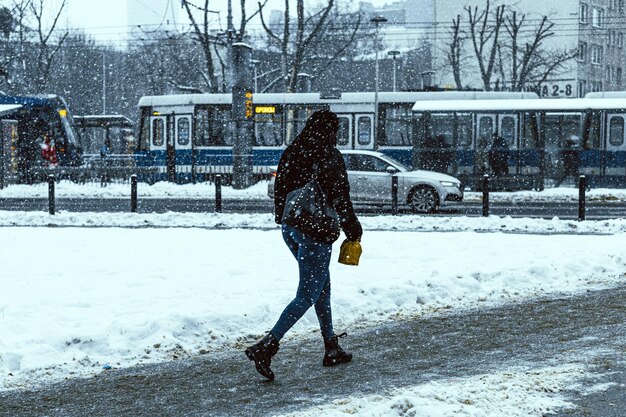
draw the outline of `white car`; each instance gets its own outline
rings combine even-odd
[[[370,204],[392,204],[392,177],[398,177],[398,206],[409,206],[415,213],[432,213],[442,206],[451,201],[459,202],[463,200],[463,192],[460,181],[456,178],[446,174],[422,170],[411,170],[398,161],[379,152],[363,150],[341,150],[347,169],[350,185],[350,193],[353,203]],[[274,176],[267,187],[269,196],[273,197]]]

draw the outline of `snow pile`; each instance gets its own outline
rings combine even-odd
[[[74,375],[97,373],[105,366],[122,367],[167,360],[227,346],[240,348],[269,330],[297,289],[297,264],[285,246],[278,230],[171,228],[164,229],[76,228],[1,228],[2,249],[0,255],[2,289],[0,297],[0,388],[21,388]],[[339,241],[335,245],[332,266],[334,322],[338,331],[374,325],[382,320],[512,302],[548,294],[577,293],[624,283],[626,267],[625,234],[591,235],[549,235],[461,232],[402,232],[366,230],[362,241],[364,252],[358,268],[337,264]],[[319,326],[312,310],[288,333],[288,338],[313,331]]]
[[[179,228],[202,228],[225,229],[241,228],[250,229],[278,230],[279,226],[275,224],[273,214],[197,213],[82,213],[60,212],[53,216],[45,212],[0,211],[0,226],[95,227],[164,228],[174,227]],[[409,215],[395,216],[361,216],[360,220],[365,230],[418,231],[456,232],[461,231],[530,233],[547,234],[563,233],[568,234],[613,234],[626,232],[626,219],[592,220],[581,222],[574,220],[517,218],[492,216],[488,217],[472,217],[458,216],[450,217]]]
[[[215,199],[215,183],[206,182],[191,184],[178,184],[167,182],[158,182],[152,185],[138,183],[138,197],[143,198],[175,198],[198,199]],[[131,189],[130,183],[126,184],[113,183],[103,187],[98,183],[79,184],[64,180],[55,185],[55,194],[57,198],[126,198],[130,199]],[[0,198],[48,198],[48,183],[40,183],[31,185],[12,185],[0,190]],[[222,186],[222,198],[227,199],[269,199],[267,192],[268,184],[265,180],[243,190],[237,190],[227,186]]]
[[[336,417],[355,415],[363,417],[446,416],[471,417],[477,416],[486,417],[541,417],[561,409],[573,408],[573,405],[565,400],[562,391],[572,388],[585,374],[585,368],[576,364],[532,370],[515,369],[488,374],[437,381],[409,388],[397,389],[383,395],[373,395],[359,398],[353,397],[337,400],[327,405],[315,407],[302,411],[287,414],[280,417],[311,417],[315,416]]]
[[[199,199],[215,199],[215,184],[208,182],[193,184],[176,184],[168,182],[158,182],[152,185],[138,183],[138,198],[176,198]],[[571,187],[547,188],[542,191],[490,192],[490,198],[492,202],[536,203],[545,202],[565,202],[569,203],[578,201],[578,189]],[[109,184],[105,187],[101,187],[99,183],[89,183],[82,185],[64,180],[55,185],[56,198],[130,198],[130,184]],[[0,190],[0,198],[48,198],[48,188],[46,183],[30,185],[12,185]],[[222,195],[224,199],[249,199],[262,200],[269,199],[267,193],[268,181],[262,181],[247,189],[243,190],[236,190],[228,186],[222,186]],[[626,189],[599,188],[590,190],[586,193],[588,201],[626,202]],[[482,201],[482,192],[465,192],[465,202],[477,202]]]

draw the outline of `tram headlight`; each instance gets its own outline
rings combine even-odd
[[[444,187],[458,187],[459,185],[460,184],[450,181],[440,181],[441,185]]]

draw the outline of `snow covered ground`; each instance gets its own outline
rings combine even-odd
[[[168,360],[246,343],[268,330],[295,293],[297,269],[270,214],[162,213],[57,213],[0,211],[0,390],[25,388],[70,377],[90,375],[107,369]],[[442,314],[560,293],[577,293],[622,284],[626,278],[626,219],[581,222],[552,219],[411,216],[362,217],[364,229],[362,265],[353,268],[332,262],[334,318],[339,332],[404,316]],[[583,377],[587,369],[564,359],[557,367],[494,370],[492,374],[440,381],[368,397],[339,399],[326,408],[305,410],[292,416],[359,414],[364,416],[437,415],[500,415],[504,405],[509,416],[539,416],[569,403],[559,393]],[[139,197],[213,198],[213,184],[179,185],[160,183],[150,186],[140,184]],[[56,186],[59,198],[126,198],[131,194],[129,185],[83,186],[64,181]],[[492,193],[492,201],[576,201],[579,192],[572,187],[536,192]],[[48,188],[43,185],[15,186],[0,190],[0,198],[19,197],[46,198]],[[267,182],[242,191],[223,187],[224,198],[265,199]],[[626,190],[590,190],[589,198],[610,201],[626,201]],[[296,338],[318,328],[312,311],[286,337]],[[480,200],[480,193],[466,193],[466,200]]]
[[[516,417],[545,416],[558,409],[570,409],[574,406],[559,394],[566,389],[579,388],[579,380],[585,376],[585,367],[569,364],[536,369],[522,368],[509,369],[476,376],[443,380],[408,388],[396,389],[382,395],[373,395],[365,397],[354,397],[336,400],[329,404],[285,415],[280,417],[338,417],[350,415],[357,415],[363,417],[393,417],[414,416],[437,417],[451,416],[460,417]],[[593,389],[603,389],[597,386]]]
[[[230,346],[258,337],[268,330],[295,293],[297,268],[269,215],[219,215],[63,213],[55,217],[39,213],[0,212],[0,224],[95,226],[99,227],[1,227],[0,276],[0,389],[23,388],[68,377],[94,374],[105,368],[164,361]],[[362,218],[365,229],[362,264],[355,268],[332,262],[334,318],[339,332],[359,326],[374,326],[379,322],[401,316],[440,314],[559,293],[573,293],[620,284],[626,279],[626,249],[623,245],[626,221],[583,222],[500,218],[440,218],[415,216]],[[346,399],[352,404],[372,403],[395,411],[394,404],[425,396],[445,408],[437,391],[463,393],[478,382],[472,379],[434,383],[378,398]],[[527,395],[535,395],[537,381],[545,372],[569,384],[582,370],[556,369],[507,372],[478,378],[494,390],[527,389]],[[317,329],[316,316],[310,311],[287,337],[296,337]],[[475,408],[483,409],[480,398],[469,399]]]

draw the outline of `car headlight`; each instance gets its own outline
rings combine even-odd
[[[450,181],[440,181],[441,185],[445,187],[458,187],[459,185],[458,183]]]

